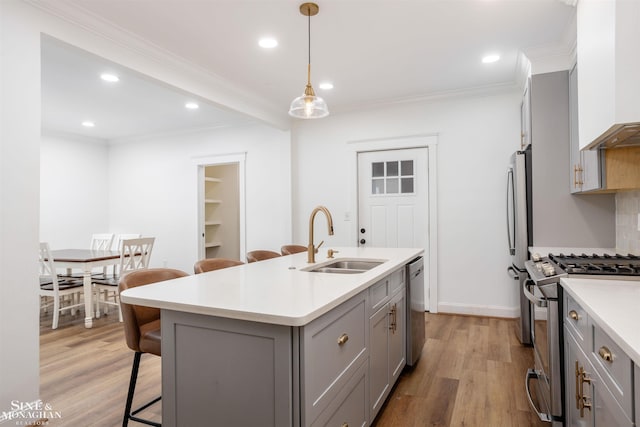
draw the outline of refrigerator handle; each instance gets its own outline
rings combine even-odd
[[[519,280],[519,273],[513,266],[509,266],[507,269],[507,272],[511,274],[508,274],[515,280]]]
[[[515,201],[514,182],[514,178],[513,169],[509,167],[507,175],[507,200],[506,207],[507,211],[506,216],[507,233],[508,237],[508,242],[509,252],[511,256],[515,255]],[[513,221],[513,230],[511,229],[510,224],[510,215],[512,212],[514,216]],[[511,211],[510,209],[510,194],[511,196]]]

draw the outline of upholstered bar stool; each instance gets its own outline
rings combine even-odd
[[[306,252],[308,248],[306,246],[298,245],[290,244],[292,245],[283,245],[281,248],[281,254],[284,256],[302,252]]]
[[[245,264],[241,261],[223,258],[210,258],[208,259],[204,259],[197,261],[194,265],[194,273],[198,274],[210,271],[226,268]]]
[[[254,250],[256,251],[251,251],[247,253],[247,261],[250,263],[269,259],[279,257],[282,255],[280,253],[268,250]]]
[[[161,356],[161,334],[160,309],[121,303],[121,307],[124,324],[126,343],[131,350],[135,351],[123,421],[123,427],[127,427],[129,420],[157,427],[161,427],[160,423],[155,422],[137,417],[136,414],[160,400],[160,396],[136,409],[131,410],[142,353],[148,353]],[[180,270],[161,268],[134,271],[121,277],[118,288],[120,292],[135,287],[187,276],[188,274]]]

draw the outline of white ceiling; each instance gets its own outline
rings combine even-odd
[[[324,97],[332,112],[348,111],[358,106],[389,103],[516,84],[518,73],[518,55],[523,52],[569,53],[575,40],[575,8],[559,0],[320,0],[320,14],[311,18],[312,83],[318,95]],[[46,0],[78,9],[145,41],[250,92],[285,115],[290,101],[302,93],[306,80],[307,44],[307,19],[298,12],[300,0]],[[202,104],[199,111],[186,111],[182,105],[191,97],[92,55],[48,39],[43,49],[43,126],[50,129],[114,139],[195,127],[215,126],[249,120],[241,115]],[[114,67],[123,77],[120,83],[108,85],[96,78],[104,68]],[[267,35],[277,38],[279,46],[270,51],[257,46],[258,39]],[[481,59],[486,53],[499,53],[502,60],[493,64],[482,64]],[[96,128],[83,130],[78,123],[89,118],[96,121]],[[317,87],[321,81],[331,81],[335,87],[330,91],[322,91]]]

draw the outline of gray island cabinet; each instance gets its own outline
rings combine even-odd
[[[634,406],[634,397],[639,395],[637,375],[634,388],[634,361],[640,360],[640,342],[637,330],[637,307],[640,288],[640,282],[579,279],[562,279],[563,290],[563,311],[565,358],[565,423],[566,427],[609,426],[631,427],[637,424],[638,411]]]
[[[376,416],[403,368],[406,360],[405,294],[405,264],[423,252],[418,249],[340,248],[341,256],[386,261],[379,266],[360,274],[321,273],[300,271],[307,266],[304,253],[150,285],[123,292],[123,301],[162,308],[162,426],[208,425],[213,426],[368,426]]]

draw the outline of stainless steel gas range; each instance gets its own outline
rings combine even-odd
[[[531,339],[534,349],[534,367],[527,371],[525,384],[530,404],[541,420],[552,423],[553,427],[562,427],[564,422],[563,395],[563,366],[564,366],[562,317],[562,288],[558,285],[562,277],[582,277],[610,279],[633,279],[640,280],[640,256],[626,255],[549,254],[548,258],[535,255],[524,264],[530,278],[523,284],[523,292],[531,305]]]

